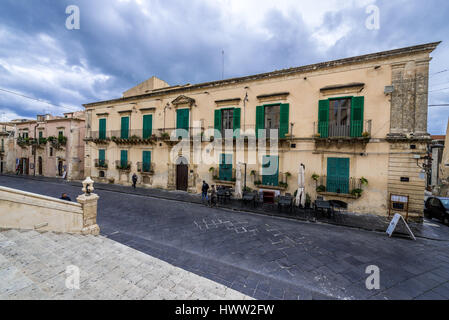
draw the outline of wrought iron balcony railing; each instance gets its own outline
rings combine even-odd
[[[317,138],[371,138],[372,120],[366,120],[364,121],[352,121],[351,124],[347,124],[343,125],[336,122],[314,122],[314,137]]]
[[[100,159],[95,159],[95,167],[101,169],[108,169],[108,160]]]
[[[116,169],[124,171],[130,171],[132,163],[129,161],[116,160]]]
[[[323,175],[318,178],[317,183],[317,187],[316,191],[319,193],[331,193],[348,195],[359,196],[362,192],[362,179],[351,177],[341,177],[335,176],[328,177],[330,176]]]
[[[138,172],[145,174],[145,173],[150,174],[154,174],[155,166],[155,164],[153,163],[151,163],[137,162],[137,168]]]

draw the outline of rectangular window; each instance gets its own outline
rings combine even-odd
[[[224,181],[232,181],[232,164],[233,158],[232,154],[222,154],[221,156],[219,168],[219,180]]]
[[[364,97],[349,97],[343,98],[321,100],[319,101],[318,122],[318,132],[321,138],[334,137],[361,137],[363,132],[364,116]]]
[[[143,118],[143,139],[147,139],[151,137],[152,135],[152,127],[153,115],[144,115]]]
[[[43,131],[39,131],[39,139],[42,139],[43,137]]]
[[[270,130],[278,130],[278,137],[281,139],[285,138],[289,131],[289,104],[281,104],[277,105],[273,105],[257,106],[256,111],[256,136],[259,137],[259,130],[265,129],[266,137],[269,138],[270,136]]]
[[[349,194],[349,184],[350,158],[327,158],[327,182],[326,191],[328,192],[344,194]]]
[[[64,134],[64,132],[63,131],[59,131],[58,134],[58,139],[61,140],[63,138]]]
[[[129,117],[122,117],[121,120],[121,139],[128,139],[129,137]]]
[[[102,140],[106,139],[106,119],[99,119],[99,139],[103,139]]]
[[[279,129],[280,127],[280,105],[277,105],[273,106],[265,106],[265,129],[269,130],[272,129]],[[267,135],[268,137],[268,132]]]
[[[346,137],[350,136],[350,130],[351,108],[351,98],[344,98],[342,99],[335,99],[330,100],[329,107],[329,137]]]
[[[224,135],[226,131],[224,130],[233,130],[233,126],[234,124],[233,119],[234,109],[223,109],[221,110],[222,116],[221,114],[222,124],[221,129],[222,135]]]
[[[142,172],[150,172],[151,170],[151,151],[143,151],[142,160]]]
[[[51,146],[49,152],[50,153],[50,157],[53,157],[53,149]]]

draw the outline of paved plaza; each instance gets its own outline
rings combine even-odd
[[[449,299],[449,242],[419,238],[416,242],[405,238],[389,238],[383,233],[366,231],[338,226],[297,221],[217,208],[212,209],[198,204],[137,195],[101,190],[96,190],[100,197],[98,219],[104,241],[113,240],[185,271],[206,279],[247,296],[260,299]],[[74,199],[80,192],[80,188],[65,182],[41,181],[12,177],[0,176],[0,185],[57,197],[64,191]],[[367,290],[365,283],[367,278],[366,269],[370,265],[378,266],[380,270],[380,290]],[[447,227],[431,222],[444,232]]]

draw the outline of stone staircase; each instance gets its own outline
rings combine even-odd
[[[88,236],[64,234],[58,234],[50,232],[41,233],[34,231],[0,230],[0,299],[91,299],[114,300],[122,299],[141,300],[167,300],[172,299],[203,300],[245,300],[250,298],[234,290],[169,264],[116,242],[101,236]],[[73,274],[65,272],[69,266],[77,266],[80,272],[79,289],[67,289],[65,280]]]

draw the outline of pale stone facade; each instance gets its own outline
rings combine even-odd
[[[7,123],[0,123],[0,174],[3,173],[14,172],[14,128],[11,124]]]
[[[84,148],[85,126],[84,112],[76,112],[74,113],[66,113],[63,117],[47,115],[38,116],[37,120],[21,121],[12,122],[15,128],[14,145],[15,155],[11,157],[9,167],[11,172],[15,172],[18,166],[20,174],[53,177],[64,177],[65,174],[68,180],[84,179]]]
[[[133,173],[138,173],[140,185],[155,188],[176,189],[199,193],[203,179],[212,184],[233,186],[236,162],[248,163],[246,174],[248,187],[258,190],[293,194],[297,188],[298,172],[301,162],[306,168],[306,192],[313,202],[318,196],[347,205],[349,211],[386,216],[389,212],[390,194],[409,197],[409,218],[422,221],[425,178],[415,160],[426,155],[430,136],[427,132],[427,101],[430,54],[439,43],[422,45],[245,77],[192,85],[167,87],[153,78],[149,80],[154,87],[144,83],[130,90],[120,99],[86,104],[86,118],[88,123],[85,173],[100,181],[129,184]],[[262,156],[251,163],[248,142],[243,143],[244,158],[238,158],[242,147],[223,144],[223,150],[214,156],[217,162],[210,164],[203,160],[195,162],[195,137],[201,134],[200,146],[203,150],[212,143],[205,140],[214,135],[210,130],[221,128],[240,129],[242,135],[252,132],[256,129],[279,128],[280,134],[278,157],[264,158],[280,162],[278,171],[268,180],[262,165]],[[167,135],[177,128],[188,128],[190,135],[190,152],[184,153],[180,150],[177,141],[170,141]],[[229,156],[230,166],[219,166],[218,158]],[[148,170],[141,170],[146,160]]]

